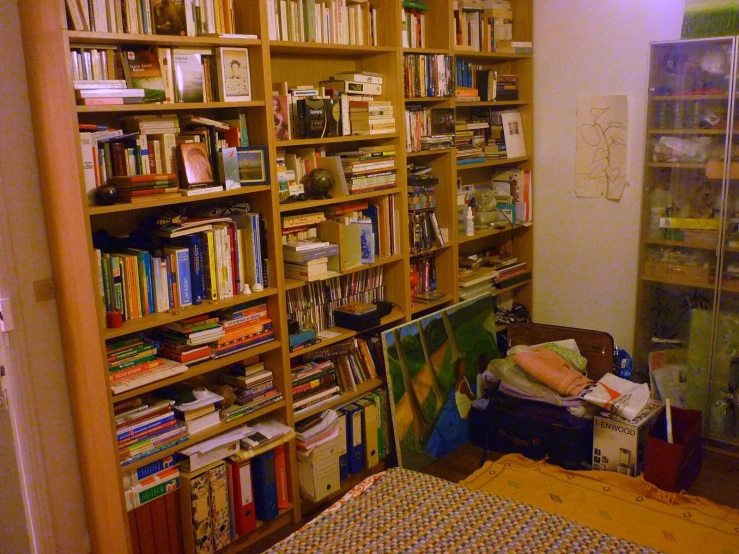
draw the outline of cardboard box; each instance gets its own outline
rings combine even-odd
[[[313,502],[317,502],[336,493],[340,488],[339,445],[339,436],[308,451],[297,449],[297,455],[299,486],[301,494]]]
[[[651,428],[655,421],[664,412],[664,404],[660,401],[650,400],[642,411],[632,420],[627,420],[610,412],[603,412],[594,418],[593,469],[615,471],[632,476],[640,475],[644,468],[647,439]]]

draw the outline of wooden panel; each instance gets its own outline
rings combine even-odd
[[[135,511],[130,511],[127,515],[128,518],[129,532],[131,540],[132,552],[134,554],[140,554],[141,552],[139,545],[138,531],[137,527]]]
[[[171,548],[169,536],[169,528],[167,524],[167,515],[166,502],[165,498],[172,494],[168,494],[158,498],[151,502],[151,514],[152,524],[156,554],[169,554],[173,552]]]
[[[106,378],[106,369],[100,332],[94,322],[102,321],[102,308],[99,304],[90,251],[89,225],[84,213],[80,155],[76,147],[78,138],[74,101],[69,82],[67,58],[69,54],[65,33],[58,23],[64,19],[63,4],[57,1],[37,1],[25,6],[20,12],[31,105],[46,221],[69,389],[92,551],[114,553],[130,551],[125,512],[119,481],[120,476]],[[60,87],[62,94],[47,94],[50,86]]]
[[[164,496],[166,509],[166,519],[170,543],[170,547],[172,554],[181,553],[184,549],[182,534],[180,502],[180,493],[177,491]]]
[[[151,503],[142,506],[133,511],[135,515],[137,532],[139,541],[139,547],[142,554],[157,553],[154,532],[154,527],[152,517]]]

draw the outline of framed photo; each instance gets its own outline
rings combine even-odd
[[[251,95],[250,71],[248,53],[248,49],[242,48],[223,47],[218,49],[219,67],[219,71],[220,75],[219,82],[221,101],[225,102],[234,101],[251,101]]]
[[[213,184],[213,174],[206,145],[203,143],[185,143],[179,145],[180,154],[183,166],[186,183],[188,187],[196,185]]]
[[[269,163],[267,145],[261,146],[238,147],[237,152],[239,176],[239,181],[242,186],[269,184],[270,180],[269,169]]]

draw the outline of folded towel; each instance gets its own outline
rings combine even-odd
[[[516,354],[514,358],[516,364],[534,378],[565,396],[575,396],[592,383],[592,381],[573,368],[567,361],[551,350],[538,348]]]

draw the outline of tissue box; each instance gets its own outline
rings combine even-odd
[[[659,416],[663,413],[664,405],[661,401],[650,400],[642,411],[632,420],[627,420],[610,412],[603,412],[594,418],[593,452],[592,465],[595,470],[616,471],[625,475],[636,476],[642,473],[644,469],[647,441],[651,427]]]

